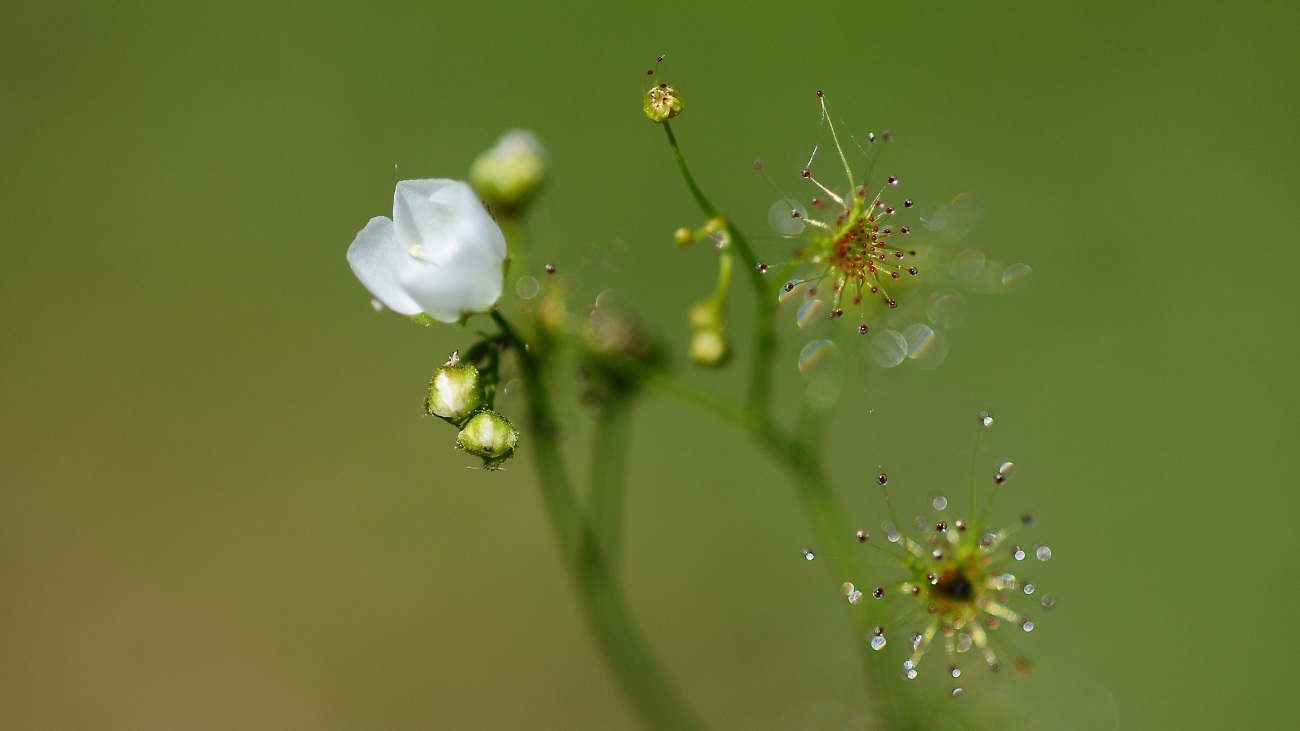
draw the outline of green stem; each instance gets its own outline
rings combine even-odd
[[[756,415],[766,413],[770,400],[772,364],[775,353],[775,337],[774,332],[776,297],[776,287],[770,285],[758,267],[759,263],[752,249],[743,235],[737,228],[724,220],[724,226],[732,246],[736,250],[749,274],[748,278],[755,293],[758,310],[754,331],[755,355],[752,361],[747,405],[750,411]],[[691,193],[704,214],[711,219],[720,217],[718,212],[706,198],[691,174],[669,123],[665,121],[663,125],[678,168]]]
[[[848,524],[831,488],[818,453],[801,438],[791,438],[777,427],[770,417],[771,386],[776,349],[775,318],[780,283],[769,284],[752,249],[740,231],[724,219],[724,226],[731,242],[749,273],[757,310],[748,397],[743,408],[725,398],[661,374],[646,379],[649,387],[681,399],[748,433],[791,473],[802,504],[837,584],[863,572],[861,566],[850,560],[856,549]],[[863,610],[853,612],[860,656],[871,699],[885,715],[881,720],[896,728],[909,728],[916,724],[908,702],[888,682],[869,644],[870,619]],[[704,214],[717,219],[718,213],[705,197],[690,173],[670,126],[665,122],[664,127],[678,167],[688,187]]]
[[[560,452],[558,432],[543,375],[543,365],[498,310],[490,314],[510,344],[519,362],[529,395],[529,422],[535,446],[531,449],[539,476],[543,497],[565,566],[577,590],[583,611],[598,648],[635,712],[650,729],[694,729],[702,727],[684,700],[672,685],[632,620],[617,584],[601,551],[598,537],[579,509]]]
[[[609,565],[613,571],[617,569],[621,544],[621,528],[626,476],[626,464],[628,437],[630,426],[630,405],[627,395],[611,394],[601,403],[596,421],[591,452],[588,497],[589,504],[588,513]]]
[[[711,219],[718,216],[717,210],[711,205],[695,182],[687,166],[669,122],[665,121],[661,124],[665,130],[679,169],[690,191],[706,217]]]

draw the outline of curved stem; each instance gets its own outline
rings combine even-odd
[[[755,414],[765,413],[770,401],[772,362],[775,352],[774,319],[776,300],[776,287],[769,284],[758,267],[759,263],[752,249],[743,235],[737,228],[724,220],[724,226],[732,246],[739,255],[748,273],[748,277],[755,294],[758,310],[754,332],[755,352],[751,367],[748,401],[748,408]],[[719,213],[706,198],[692,176],[669,123],[664,121],[663,126],[680,172],[689,189],[705,216],[711,219],[719,217]]]
[[[656,729],[696,729],[702,727],[684,700],[672,685],[632,620],[620,591],[601,550],[597,536],[579,509],[560,451],[557,428],[543,375],[543,364],[500,313],[494,309],[491,315],[517,357],[529,395],[529,423],[536,446],[531,449],[539,476],[543,497],[565,566],[577,590],[583,611],[597,646],[634,711],[648,727]]]
[[[626,479],[626,462],[631,410],[628,397],[619,393],[607,397],[599,407],[592,444],[588,494],[588,512],[610,569],[617,570],[621,541],[622,513]]]
[[[749,273],[757,311],[754,332],[754,350],[747,401],[742,407],[725,398],[660,373],[646,379],[647,386],[685,401],[748,433],[791,473],[804,510],[837,584],[863,573],[863,567],[850,559],[855,550],[853,535],[832,490],[818,454],[802,436],[788,437],[773,421],[769,412],[774,359],[776,354],[775,319],[779,282],[771,285],[760,270],[758,260],[741,231],[724,219],[726,233]],[[853,611],[857,632],[856,639],[871,701],[884,717],[879,720],[895,728],[912,728],[917,722],[907,694],[897,692],[886,679],[869,644],[870,620],[864,611]],[[691,175],[670,126],[663,123],[680,172],[704,215],[716,219],[719,213],[707,200]]]

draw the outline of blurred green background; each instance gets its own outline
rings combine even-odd
[[[492,475],[452,449],[450,431],[420,415],[430,370],[486,323],[425,329],[374,311],[344,262],[344,250],[370,216],[389,215],[395,178],[463,176],[472,157],[510,126],[535,129],[551,152],[552,180],[531,221],[536,261],[553,261],[592,293],[611,286],[681,353],[687,304],[710,290],[714,259],[707,249],[674,250],[672,229],[700,223],[659,132],[641,115],[638,84],[657,53],[689,106],[674,127],[704,188],[743,228],[761,233],[774,194],[750,167],[756,157],[797,166],[819,138],[816,88],[854,133],[890,128],[897,137],[885,165],[920,204],[978,192],[985,214],[963,244],[1034,266],[1033,286],[1015,296],[975,297],[940,369],[863,369],[843,394],[827,452],[842,500],[867,527],[883,518],[872,475],[885,468],[904,513],[967,483],[975,412],[992,410],[991,453],[1020,465],[995,511],[1005,521],[1030,508],[1055,557],[1033,573],[1061,607],[1018,643],[1037,664],[1027,678],[978,678],[962,703],[1019,708],[1030,728],[1285,727],[1297,672],[1295,635],[1296,393],[1299,12],[1293,4],[881,4],[797,6],[788,3],[518,4],[23,3],[0,16],[0,652],[0,727],[19,729],[625,728],[634,724],[583,628],[525,458]],[[638,620],[701,715],[715,728],[805,728],[812,719],[851,713],[860,695],[849,619],[820,566],[799,556],[811,539],[789,483],[747,442],[673,403],[650,397],[637,410],[627,522],[626,583]],[[569,405],[571,455],[581,467],[588,412]],[[791,352],[778,377],[787,398],[801,387]],[[732,389],[737,372],[699,380]],[[735,327],[746,331],[751,309],[737,305]]]

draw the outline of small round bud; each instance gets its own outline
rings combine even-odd
[[[670,84],[657,84],[644,94],[644,112],[653,122],[662,123],[672,118],[684,110],[684,101],[678,89]]]
[[[462,450],[483,458],[485,468],[492,470],[496,469],[506,460],[512,456],[518,440],[518,432],[510,422],[496,412],[489,410],[483,410],[473,415],[464,425],[457,437],[456,446]]]
[[[472,365],[459,363],[459,353],[453,353],[447,364],[437,368],[431,380],[425,404],[426,414],[438,416],[451,423],[459,425],[480,408],[484,400],[484,394],[478,370]]]
[[[537,138],[531,132],[516,129],[505,132],[494,147],[479,154],[472,163],[468,179],[475,190],[494,212],[503,215],[508,215],[521,208],[531,199],[544,182],[546,174],[545,152]]]
[[[689,321],[693,329],[699,330],[708,329],[721,331],[723,325],[722,316],[717,303],[711,299],[699,302],[692,306],[689,312]]]
[[[683,227],[676,230],[674,237],[676,245],[681,246],[686,246],[692,243],[694,239],[694,234],[692,230],[685,227]]]
[[[729,347],[722,331],[718,329],[708,328],[696,330],[692,337],[690,345],[690,358],[698,367],[719,367],[725,363],[729,355]]]

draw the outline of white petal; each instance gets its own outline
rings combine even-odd
[[[401,285],[426,313],[442,322],[457,322],[464,314],[488,311],[501,296],[504,283],[502,261],[488,250],[461,247],[454,258],[447,259],[437,265],[422,264],[401,274]]]
[[[507,245],[503,234],[495,221],[483,206],[472,187],[458,180],[457,193],[460,198],[459,206],[460,216],[457,221],[456,233],[459,245],[478,249],[495,258],[499,264],[507,256]]]
[[[442,244],[450,238],[457,219],[461,214],[461,198],[456,187],[466,185],[450,179],[401,180],[396,186],[394,196],[394,222],[397,239],[406,249],[418,244],[426,249],[425,255],[436,258],[441,250]]]
[[[347,252],[347,260],[355,275],[372,295],[390,309],[404,315],[415,315],[422,311],[420,305],[406,293],[400,283],[402,272],[417,263],[395,237],[393,222],[385,217],[375,217],[359,232]]]

